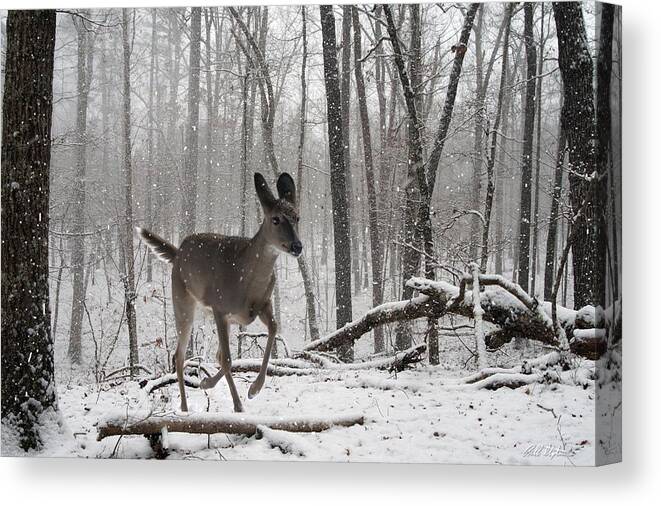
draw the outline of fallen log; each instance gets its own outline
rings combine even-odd
[[[470,319],[474,317],[473,295],[465,286],[472,283],[472,278],[467,275],[458,287],[443,281],[435,281],[423,278],[412,278],[406,283],[420,294],[408,300],[382,304],[372,309],[360,318],[348,324],[325,337],[310,343],[304,348],[303,352],[328,351],[355,341],[379,325],[421,318],[440,318],[448,314],[459,315]],[[481,286],[493,287],[480,292],[479,304],[482,309],[482,320],[498,327],[484,337],[488,349],[496,349],[517,337],[533,340],[557,348],[562,348],[562,342],[553,324],[551,303],[539,301],[530,296],[517,285],[498,275],[478,275]],[[585,329],[598,325],[595,307],[587,306],[577,311],[557,306],[557,321],[569,339],[569,350],[575,354],[593,360],[600,357],[606,349],[606,340],[599,334],[574,336],[574,329],[579,328]]]
[[[164,427],[169,432],[175,432],[197,434],[212,434],[221,433],[232,434],[255,435],[259,426],[266,427],[270,429],[291,432],[319,432],[327,430],[333,427],[346,427],[364,424],[364,415],[357,413],[349,413],[324,418],[318,417],[283,417],[251,415],[242,413],[221,414],[209,413],[172,414],[136,413],[128,415],[124,412],[117,412],[100,421],[97,428],[97,440],[100,441],[107,437],[125,435],[143,435],[147,436],[161,434]]]

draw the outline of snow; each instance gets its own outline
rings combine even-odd
[[[328,418],[357,412],[365,416],[364,426],[334,427],[322,432],[289,434],[267,428],[255,436],[168,433],[169,459],[240,460],[300,460],[354,462],[412,462],[565,465],[593,465],[595,461],[595,381],[590,381],[587,372],[573,384],[530,384],[517,388],[481,389],[462,380],[475,372],[475,365],[458,337],[445,335],[440,338],[441,366],[416,365],[413,369],[394,374],[384,370],[337,367],[294,376],[269,376],[260,395],[248,401],[247,391],[256,373],[233,374],[247,415],[257,423],[271,418]],[[147,394],[136,382],[117,376],[105,381],[95,381],[94,348],[87,320],[84,335],[86,367],[71,367],[66,357],[71,293],[69,283],[62,283],[62,303],[55,344],[59,418],[50,422],[41,456],[96,458],[154,458],[154,452],[143,436],[113,436],[97,442],[97,425],[114,414],[119,417],[147,412],[178,413],[180,401],[176,383]],[[141,363],[157,373],[170,370],[167,352],[173,350],[172,306],[167,298],[167,322],[163,320],[162,296],[169,296],[167,265],[157,264],[153,283],[138,283],[138,325]],[[90,281],[87,303],[100,349],[99,360],[103,363],[111,349],[111,357],[103,367],[108,372],[121,368],[128,353],[124,327],[115,342],[123,295],[121,284],[115,281],[109,293],[102,271],[95,272],[97,282]],[[282,333],[294,351],[304,349],[303,331],[305,304],[295,262],[286,259],[281,262]],[[223,379],[211,390],[186,387],[190,416],[230,415],[234,406],[226,383]],[[548,352],[535,343],[522,353],[507,345],[502,352],[486,354],[490,366],[514,379],[519,379],[511,369]],[[197,336],[196,354],[214,358],[217,341],[212,322],[198,315],[194,328]],[[355,342],[356,361],[371,359],[372,341],[368,335]],[[11,428],[2,427],[2,454],[23,454],[15,445]],[[354,297],[354,316],[365,315],[369,306],[369,292]],[[482,296],[507,297],[514,304],[521,303],[502,289],[490,287]],[[262,353],[255,349],[234,364],[258,364]],[[320,320],[322,335],[331,335],[332,319]],[[438,285],[451,296],[457,288],[439,280]],[[247,329],[248,333],[264,331],[258,322]],[[302,365],[292,359],[279,359],[283,365]],[[460,324],[467,320],[455,320],[441,325]],[[393,339],[392,329],[386,330],[387,339]],[[422,334],[417,334],[415,345],[421,342]],[[403,303],[391,302],[393,310]],[[473,343],[471,334],[464,341]],[[586,361],[587,370],[594,365]]]
[[[210,436],[174,433],[168,435],[171,459],[254,460],[302,460],[364,462],[417,462],[586,465],[594,465],[594,390],[565,385],[529,385],[516,389],[502,388],[495,391],[456,388],[456,383],[444,384],[438,367],[422,367],[393,376],[381,371],[346,371],[314,376],[269,377],[263,391],[255,399],[243,401],[247,416],[259,420],[288,417],[322,418],[350,412],[362,412],[366,418],[364,426],[335,427],[321,433],[289,434],[271,430],[262,431],[263,438],[219,434]],[[114,412],[122,420],[128,412],[138,414],[155,408],[175,412],[179,403],[176,384],[147,397],[134,381],[118,385],[63,385],[58,388],[61,411],[67,431],[50,431],[43,456],[150,458],[154,455],[146,439],[140,436],[110,437],[96,442],[96,425]],[[187,389],[191,417],[204,417],[206,412],[228,414],[232,412],[231,397],[225,382],[221,381],[213,390]],[[237,375],[236,382],[243,399],[255,374]],[[551,450],[532,451],[540,446]],[[3,455],[6,450],[3,429]]]

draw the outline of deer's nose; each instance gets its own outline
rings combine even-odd
[[[302,252],[303,246],[301,242],[299,241],[293,241],[291,245],[291,253],[295,256],[299,256]]]

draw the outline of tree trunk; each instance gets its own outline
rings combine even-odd
[[[503,106],[504,97],[507,80],[508,57],[510,29],[510,21],[514,5],[510,2],[505,9],[505,30],[503,42],[503,55],[498,97],[493,127],[491,134],[491,143],[488,161],[487,162],[487,188],[485,206],[480,269],[485,272],[487,268],[487,264],[489,253],[489,236],[493,201],[495,189],[494,180],[494,169],[498,139]]]
[[[604,301],[606,255],[604,234],[600,216],[605,202],[602,192],[606,177],[593,178],[591,183],[584,177],[596,171],[600,177],[608,168],[596,165],[595,143],[596,139],[593,76],[593,66],[587,43],[587,37],[581,5],[577,3],[553,2],[559,51],[559,65],[564,87],[564,101],[563,114],[571,172],[568,177],[571,205],[575,218],[571,229],[576,231],[576,239],[572,247],[572,260],[574,279],[574,306],[579,307],[589,304],[600,305]]]
[[[361,123],[362,138],[365,169],[365,175],[367,190],[369,233],[371,250],[372,296],[373,307],[383,303],[383,295],[382,291],[383,283],[382,277],[383,263],[383,256],[381,240],[379,232],[377,194],[373,160],[371,133],[362,65],[362,41],[361,28],[357,9],[354,5],[351,10],[354,34],[354,67],[358,101]],[[380,353],[384,351],[385,346],[382,326],[374,329],[374,353]]]
[[[544,20],[545,4],[541,2],[541,21],[539,51],[537,67],[537,74],[536,97],[535,101],[536,109],[536,161],[534,183],[534,205],[533,218],[531,284],[530,293],[534,295],[536,291],[536,284],[538,265],[539,207],[539,201],[540,193],[539,189],[540,179],[541,153],[541,115],[542,111],[541,104],[541,98],[543,78],[545,38],[544,27]]]
[[[123,173],[125,206],[123,230],[125,269],[125,276],[123,280],[125,296],[125,312],[128,326],[129,346],[129,364],[131,368],[131,376],[135,372],[133,367],[139,363],[135,302],[135,273],[133,235],[133,206],[131,136],[131,96],[130,73],[130,60],[131,50],[129,29],[130,31],[129,9],[122,9],[123,84],[122,99],[123,157]]]
[[[566,153],[566,135],[565,130],[562,124],[562,113],[561,115],[558,127],[558,141],[552,196],[546,247],[545,271],[544,286],[544,300],[550,300],[552,296],[554,283],[556,250],[558,226],[558,220],[562,218],[559,214],[559,207],[562,190],[564,167],[564,161]]]
[[[611,142],[612,134],[611,107],[611,83],[613,54],[612,49],[615,7],[611,4],[603,3],[601,7],[601,23],[599,33],[599,47],[597,57],[596,114],[597,128],[597,149],[596,162],[602,174],[607,175],[612,188],[614,185],[613,172],[610,168],[613,162]],[[600,236],[609,246],[608,254],[611,268],[608,272],[613,274],[611,296],[613,300],[618,298],[618,263],[617,226],[612,227],[613,235],[609,238],[607,216],[608,210],[606,206],[608,200],[606,177],[596,190],[595,203],[603,208],[598,215],[598,225],[601,230]],[[599,301],[606,306],[606,262],[604,261],[599,275],[604,278],[603,294],[599,294]],[[613,222],[617,222],[617,215],[614,211],[609,219]],[[616,194],[612,191],[611,198]]]
[[[207,122],[205,158],[206,158],[206,174],[204,206],[205,213],[202,222],[202,229],[206,231],[211,221],[211,209],[212,207],[210,190],[212,185],[212,180],[214,156],[215,151],[214,146],[214,129],[217,105],[214,100],[214,76],[211,69],[212,57],[211,34],[211,29],[213,25],[213,13],[210,8],[205,8],[205,35],[206,63],[205,67],[206,99]],[[220,39],[222,32],[217,29],[216,34],[217,39]]]
[[[20,445],[25,450],[40,448],[43,443],[39,428],[42,413],[57,407],[54,373],[53,340],[51,334],[48,276],[49,177],[51,149],[52,94],[56,20],[55,10],[13,10],[8,12],[6,32],[6,52],[2,126],[2,255],[1,382],[2,421],[18,428]]]
[[[421,129],[416,102],[416,94],[410,79],[417,74],[420,63],[420,44],[419,21],[413,13],[419,11],[419,6],[413,4],[412,18],[416,18],[412,24],[411,61],[411,78],[407,72],[397,30],[392,15],[390,5],[384,4],[383,8],[386,18],[388,31],[401,84],[404,93],[408,116],[408,160],[403,221],[405,246],[402,263],[402,275],[405,280],[417,274],[421,257],[419,249],[415,247],[416,241],[416,228],[421,227],[430,227],[428,189],[422,157],[422,146]],[[406,322],[398,326],[395,346],[398,351],[410,347],[412,339],[410,325]],[[402,298],[406,299],[410,298],[414,292],[406,284],[403,288]],[[418,214],[423,217],[416,222]],[[418,206],[425,208],[419,210]]]
[[[149,80],[148,113],[148,127],[147,146],[148,156],[147,177],[145,203],[145,221],[148,230],[154,230],[154,212],[152,198],[152,194],[154,186],[154,173],[155,169],[154,150],[154,132],[155,128],[154,113],[154,98],[156,83],[157,35],[156,9],[153,9],[151,19],[151,40],[150,57]],[[147,282],[152,282],[152,255],[146,254],[146,272]]]
[[[170,9],[168,13],[169,28],[168,39],[168,46],[171,50],[169,65],[169,82],[168,115],[166,134],[167,138],[168,166],[169,179],[179,182],[178,167],[179,162],[177,154],[177,129],[180,115],[178,99],[181,59],[181,29],[179,25],[179,17],[175,9]],[[168,203],[175,201],[178,196],[174,195],[170,185],[165,185],[162,195],[162,204],[161,209],[165,212],[166,206],[168,210],[165,217],[163,215],[164,235],[175,235],[177,218]]]
[[[536,73],[536,50],[533,33],[533,26],[534,4],[530,3],[524,3],[524,39],[526,54],[526,63],[527,67],[525,101],[525,109],[522,156],[520,196],[520,210],[518,252],[518,283],[526,293],[529,289],[531,208],[532,164],[533,136],[534,132]]]
[[[494,270],[496,274],[502,274],[504,269],[504,254],[508,242],[505,238],[504,230],[505,226],[505,197],[506,191],[511,185],[505,183],[506,179],[511,177],[509,168],[506,168],[506,156],[509,143],[507,140],[509,135],[511,123],[511,119],[514,115],[512,111],[512,92],[504,94],[502,111],[503,117],[503,138],[500,144],[500,149],[496,179],[495,199],[496,215],[496,245],[495,266]],[[508,79],[507,84],[508,90],[512,90],[512,86],[516,75],[516,67],[511,68],[507,67]],[[516,55],[513,59],[514,64],[519,59]]]
[[[475,35],[474,39],[475,51],[476,107],[473,134],[473,147],[472,160],[473,171],[471,179],[471,194],[470,209],[477,210],[480,204],[481,183],[483,160],[483,135],[485,116],[484,110],[487,84],[483,78],[483,68],[484,52],[482,46],[482,32],[485,6],[483,4],[478,10],[476,22],[474,26]],[[477,262],[480,228],[484,234],[483,222],[478,216],[474,215],[470,217],[471,223],[471,229],[469,245],[469,255],[472,262]]]
[[[464,58],[469,40],[476,13],[481,4],[477,3],[471,3],[465,15],[459,42],[455,45],[453,65],[451,72],[443,110],[438,129],[434,142],[433,148],[428,160],[427,177],[431,196],[434,190],[438,167],[448,133],[451,120]]]
[[[348,216],[350,229],[351,251],[353,285],[355,294],[360,294],[360,272],[359,265],[357,223],[356,217],[358,216],[354,194],[351,161],[350,122],[351,114],[350,110],[351,82],[351,7],[345,4],[342,8],[342,33],[341,56],[341,77],[340,81],[341,99],[341,113],[343,140],[344,165],[346,173],[348,208]]]
[[[81,340],[84,304],[86,295],[84,280],[85,272],[85,244],[84,237],[86,208],[86,189],[85,185],[87,148],[87,115],[89,91],[92,77],[93,56],[94,52],[91,32],[84,20],[74,15],[73,19],[77,34],[78,57],[77,70],[76,149],[76,169],[73,183],[72,208],[73,221],[71,247],[71,263],[73,279],[72,308],[70,323],[68,355],[72,363],[77,364],[81,363]]]
[[[182,212],[182,225],[181,234],[182,238],[195,232],[198,179],[198,140],[200,89],[200,54],[201,32],[201,7],[192,7],[191,12],[191,25],[189,71],[188,108],[188,122],[184,155],[183,193],[182,198],[183,207]]]
[[[329,150],[331,173],[331,188],[333,209],[336,309],[336,325],[339,329],[352,320],[351,279],[351,259],[346,178],[346,171],[344,165],[343,136],[341,112],[341,99],[338,74],[337,53],[335,34],[335,21],[331,5],[320,5],[323,46],[323,54],[327,109]],[[344,361],[353,361],[353,347],[351,343],[338,351]]]
[[[305,141],[307,103],[307,82],[306,77],[308,50],[307,35],[306,6],[301,6],[302,37],[303,49],[303,55],[301,67],[301,104],[300,113],[298,158],[297,169],[297,183],[296,185],[299,197],[296,204],[300,207],[303,193],[303,168]],[[300,255],[297,259],[299,268],[304,284],[304,288],[306,296],[306,308],[307,320],[310,332],[311,339],[315,340],[319,338],[319,331],[317,319],[313,284],[310,274],[305,255]]]

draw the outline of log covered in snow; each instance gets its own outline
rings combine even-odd
[[[465,288],[472,283],[472,275],[462,279],[459,287],[443,281],[435,281],[423,278],[412,278],[406,283],[420,294],[406,301],[384,303],[370,310],[360,318],[348,324],[325,337],[310,343],[304,348],[303,352],[328,351],[356,340],[379,325],[421,318],[441,318],[449,313],[474,319],[475,313],[472,291]],[[480,285],[488,288],[480,293],[481,319],[497,327],[483,337],[489,349],[495,349],[517,337],[533,340],[555,347],[562,347],[562,340],[553,324],[551,303],[537,300],[526,293],[519,285],[510,282],[501,276],[479,274]],[[600,357],[606,349],[606,341],[600,332],[574,334],[574,329],[585,329],[597,326],[598,315],[594,307],[586,307],[577,311],[557,306],[557,323],[569,339],[569,350],[577,355],[594,360]]]
[[[287,417],[263,416],[240,413],[221,414],[209,413],[171,414],[137,413],[127,415],[124,411],[109,415],[99,422],[97,440],[101,440],[107,437],[123,435],[148,435],[161,434],[164,427],[169,433],[176,432],[199,434],[213,434],[220,433],[233,434],[254,435],[260,426],[279,431],[294,432],[319,432],[327,430],[333,427],[346,427],[364,424],[364,416],[359,413],[349,413],[326,417]]]

